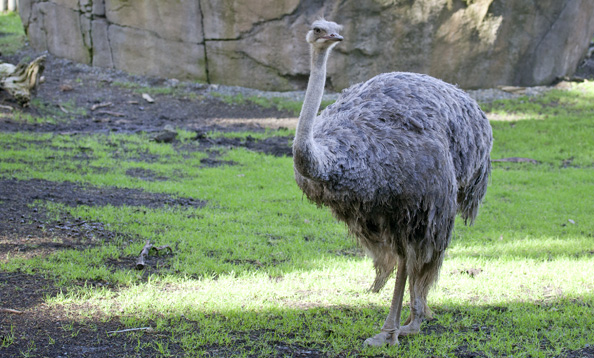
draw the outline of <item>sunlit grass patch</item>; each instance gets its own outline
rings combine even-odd
[[[126,326],[139,327],[152,322],[158,331],[171,331],[190,351],[201,352],[214,345],[222,349],[230,349],[236,356],[253,349],[261,355],[263,347],[280,342],[284,345],[295,345],[332,355],[346,351],[353,355],[368,354],[398,354],[407,357],[417,357],[446,350],[452,353],[464,346],[493,357],[528,351],[534,356],[546,356],[567,348],[576,349],[591,341],[593,318],[589,313],[594,301],[591,284],[587,272],[566,281],[567,267],[588,264],[585,260],[563,259],[546,262],[528,262],[520,260],[446,260],[439,283],[432,293],[431,306],[438,320],[426,323],[422,335],[401,339],[401,346],[389,348],[363,348],[360,342],[378,331],[386,313],[391,289],[387,289],[378,295],[367,292],[369,263],[362,260],[327,260],[324,267],[314,270],[288,272],[281,278],[274,278],[262,273],[220,276],[215,279],[168,279],[122,288],[116,292],[86,288],[50,299],[47,303],[74,306],[85,303],[108,317],[117,315]],[[481,272],[473,277],[464,271],[473,267]],[[551,346],[541,347],[545,336]]]

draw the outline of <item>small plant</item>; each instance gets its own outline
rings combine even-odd
[[[154,341],[153,344],[155,350],[163,357],[172,357],[171,353],[169,349],[169,342],[167,341]]]
[[[62,323],[60,327],[65,332],[73,332],[74,330],[74,323],[72,322],[68,322],[70,323]]]
[[[27,350],[25,351],[20,350],[22,357],[27,358],[36,356],[34,354],[34,352],[37,350],[35,341],[30,341],[27,345]]]
[[[3,348],[8,347],[14,343],[15,341],[14,325],[12,323],[10,326],[10,332],[7,334],[1,336],[0,344],[0,348]]]

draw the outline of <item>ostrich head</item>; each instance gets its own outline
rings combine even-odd
[[[308,43],[315,47],[324,48],[331,47],[339,42],[343,40],[343,38],[339,33],[342,29],[342,25],[337,24],[337,23],[321,19],[315,21],[311,26],[311,30],[307,34],[306,39]]]

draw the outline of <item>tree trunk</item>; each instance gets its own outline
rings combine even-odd
[[[17,0],[8,0],[8,10],[9,12],[13,12],[17,11]]]
[[[44,69],[46,56],[41,56],[28,64],[24,63],[20,63],[16,66],[9,63],[0,63],[0,90],[5,90],[16,99],[18,103],[24,107],[29,104],[31,97],[39,83],[41,75]]]

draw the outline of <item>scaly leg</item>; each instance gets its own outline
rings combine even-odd
[[[404,335],[402,330],[406,327],[405,326],[410,324],[410,323],[413,319],[413,315],[412,302],[414,302],[415,298],[414,292],[412,288],[412,286],[409,281],[410,303],[411,301],[411,313],[403,324],[401,329],[400,336],[406,335],[405,333]],[[433,314],[432,310],[428,307],[427,302],[427,296],[423,297],[423,302],[425,307],[424,310],[424,316],[426,320],[432,320],[433,318]]]
[[[399,332],[399,336],[405,336],[419,333],[421,324],[425,317],[427,312],[431,312],[426,303],[426,295],[419,297],[416,293],[414,287],[414,281],[411,274],[411,278],[409,282],[410,294],[410,312],[409,316],[401,328]]]
[[[415,270],[409,273],[410,279],[409,283],[410,293],[410,316],[401,328],[399,332],[399,336],[405,336],[419,333],[421,324],[424,320],[432,318],[432,312],[427,305],[427,296],[430,288],[437,278],[439,270],[443,261],[443,253],[439,253],[437,257],[426,264],[419,270]]]
[[[389,313],[382,328],[380,333],[372,337],[365,340],[364,345],[375,346],[379,346],[387,344],[391,345],[398,344],[398,333],[400,326],[400,321],[403,295],[407,278],[406,265],[405,258],[399,257],[398,262],[398,266],[395,287],[390,309]]]

